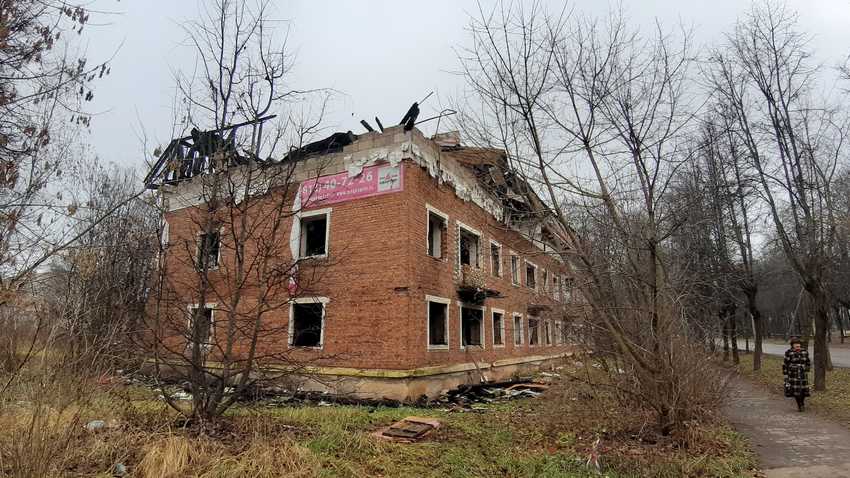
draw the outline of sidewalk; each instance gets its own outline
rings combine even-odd
[[[733,426],[741,433],[749,438],[755,451],[758,455],[767,478],[850,478],[850,430],[839,425],[815,416],[809,412],[799,413],[793,400],[771,394],[743,378],[737,377],[732,382],[732,396],[725,412]]]

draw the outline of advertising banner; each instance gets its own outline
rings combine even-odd
[[[395,166],[387,165],[376,165],[363,168],[359,175],[351,177],[345,172],[303,181],[300,188],[301,207],[307,207],[324,205],[401,191],[403,190],[403,178],[402,163]]]

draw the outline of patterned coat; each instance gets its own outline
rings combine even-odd
[[[794,351],[793,348],[786,351],[782,369],[785,380],[786,396],[799,396],[808,397],[810,394],[806,373],[810,370],[811,364],[807,350]]]

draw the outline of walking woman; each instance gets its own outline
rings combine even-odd
[[[782,368],[784,377],[785,397],[794,397],[798,406],[798,411],[803,412],[805,409],[805,397],[810,396],[807,378],[807,374],[811,367],[809,356],[807,351],[803,349],[800,339],[795,337],[790,340],[790,349],[786,351]]]

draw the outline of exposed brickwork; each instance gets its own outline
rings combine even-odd
[[[566,348],[556,345],[528,347],[528,304],[547,304],[555,311],[559,307],[550,294],[539,294],[522,285],[512,285],[509,250],[515,251],[522,259],[530,259],[538,266],[537,281],[542,282],[542,270],[555,271],[560,275],[568,273],[565,268],[471,202],[460,200],[451,186],[440,183],[414,161],[404,160],[404,191],[317,207],[330,209],[329,267],[320,269],[321,280],[311,285],[310,295],[329,297],[322,350],[292,350],[292,358],[307,359],[325,356],[318,364],[331,366],[402,370],[475,361],[488,362],[514,357],[554,354]],[[482,232],[480,258],[488,288],[498,290],[505,298],[489,298],[484,302],[484,349],[462,350],[460,346],[460,313],[457,292],[460,271],[457,265],[458,221]],[[198,229],[194,207],[169,213],[171,267],[168,275],[175,288],[176,304],[194,302],[192,291],[198,279],[188,263]],[[449,350],[428,350],[426,294],[449,299]],[[429,154],[437,154],[437,148],[417,131],[405,132],[393,127],[384,134],[372,133],[346,148],[342,154],[363,152],[370,148],[384,148],[412,140]],[[441,260],[427,255],[427,204],[448,215],[447,256]],[[493,308],[504,310],[504,347],[494,347],[491,314]],[[491,269],[490,240],[502,244],[502,278],[494,277]],[[513,312],[523,314],[523,346],[513,345]],[[288,217],[277,234],[282,252],[288,251],[292,217]],[[283,333],[265,339],[260,348],[288,348],[287,336]],[[267,315],[268,320],[287,330],[288,306]],[[229,247],[222,247],[222,272],[230,266]],[[219,292],[226,295],[226,285],[218,283]],[[525,283],[524,265],[521,261],[522,283]],[[289,297],[281,291],[281,302]],[[300,272],[308,275],[309,266]],[[252,303],[249,297],[244,308]]]

